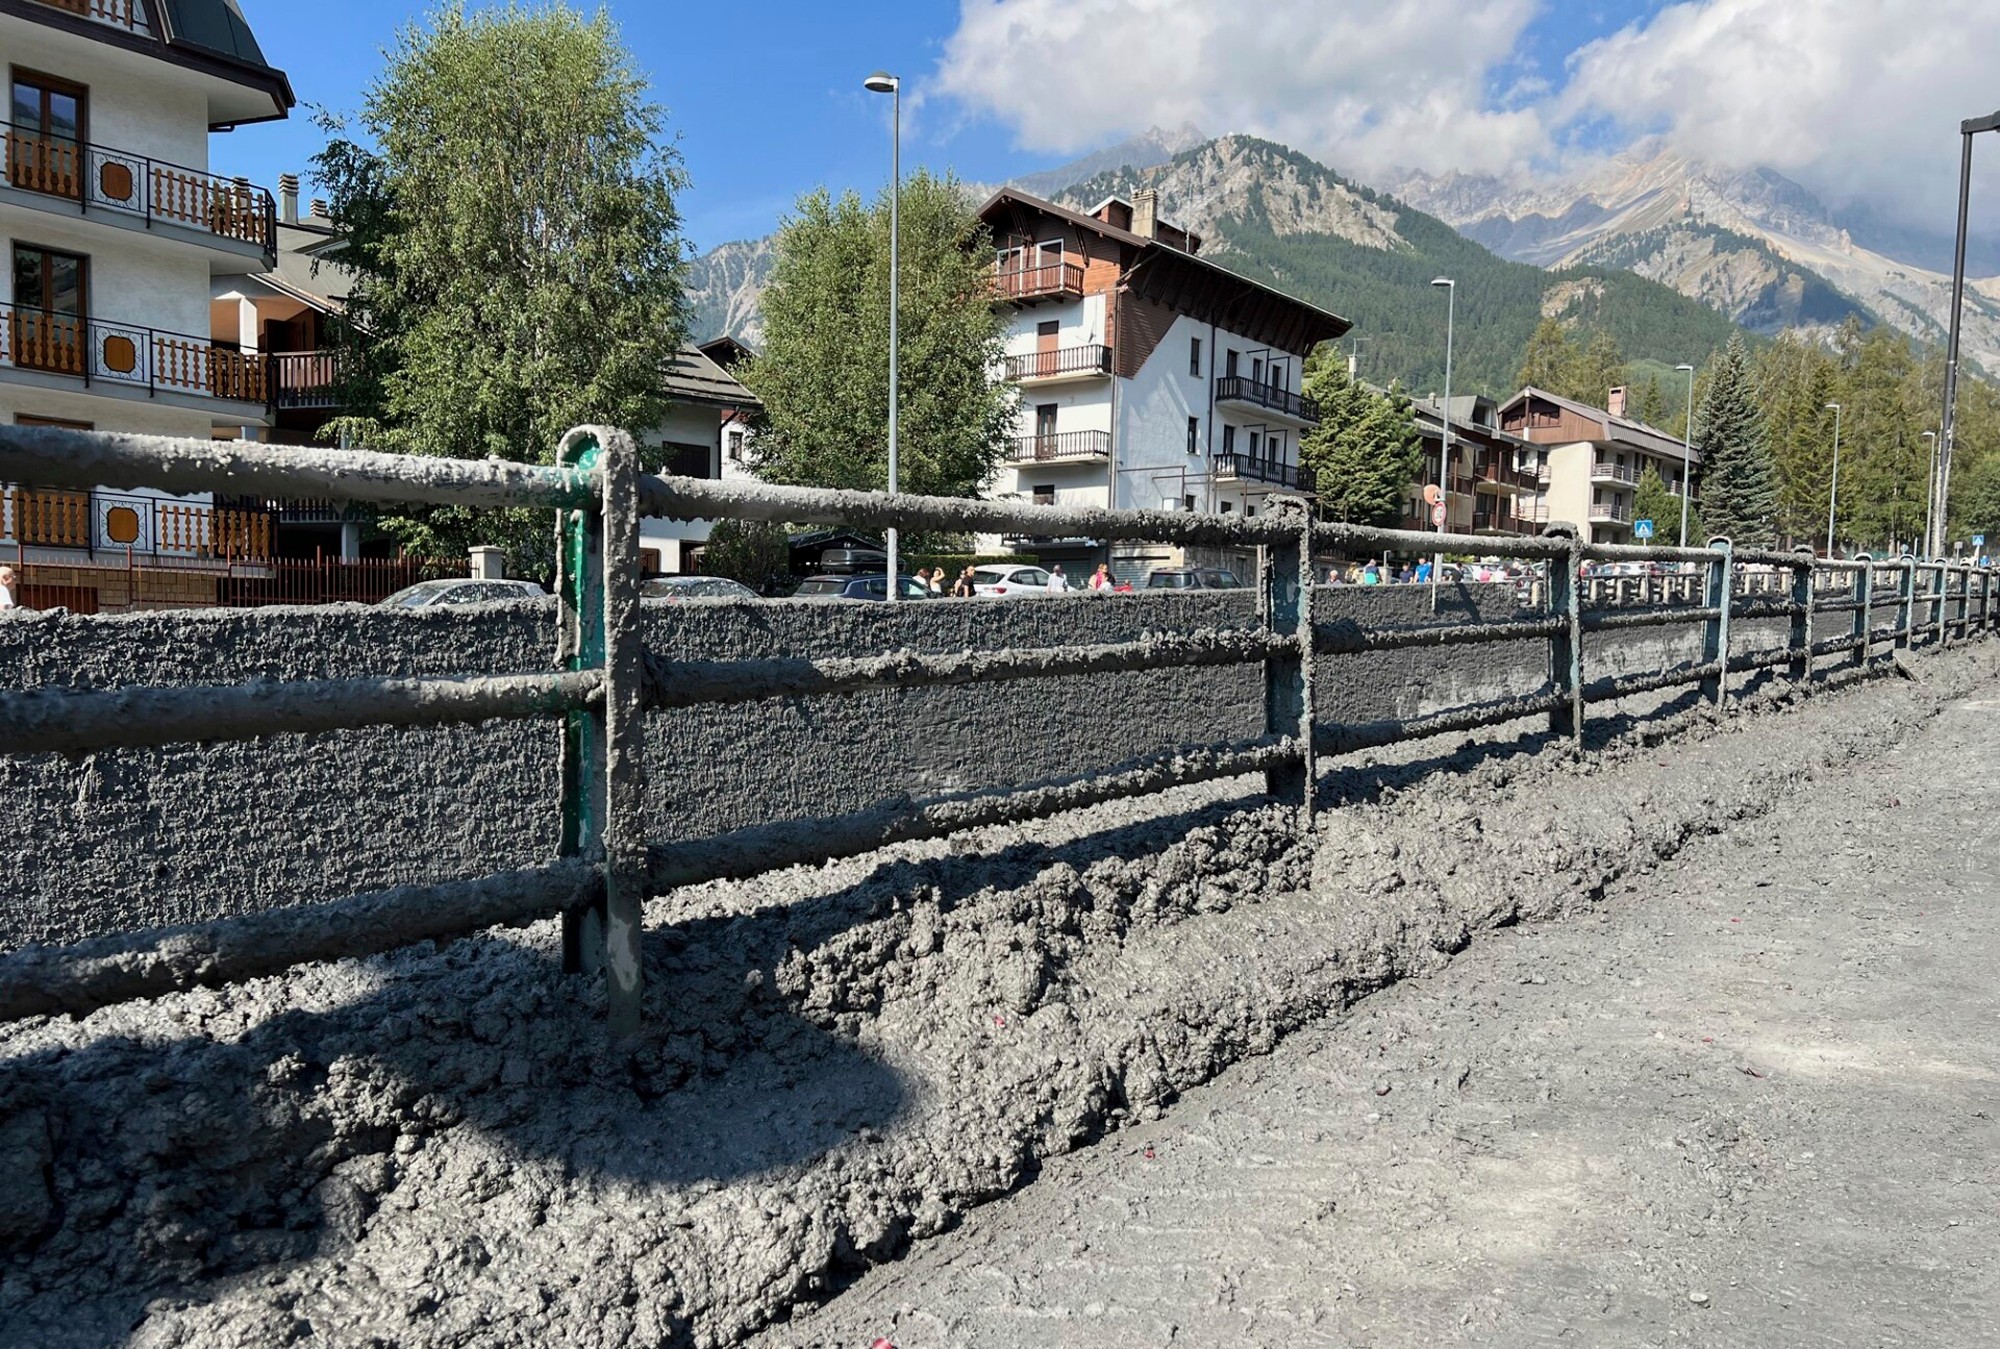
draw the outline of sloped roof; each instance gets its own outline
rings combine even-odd
[[[762,406],[760,400],[698,347],[691,344],[682,347],[671,360],[663,374],[663,387],[673,401],[737,408]]]
[[[211,127],[285,118],[296,100],[286,74],[268,63],[236,0],[146,0],[146,11],[153,20],[150,32],[101,21],[81,11],[40,0],[0,0],[0,12],[52,27],[63,28],[101,42],[158,57],[240,87],[268,99],[268,112],[261,100],[240,102],[226,110],[210,109]]]
[[[1608,441],[1621,441],[1651,453],[1678,456],[1686,449],[1694,463],[1702,462],[1703,453],[1700,446],[1686,447],[1683,439],[1633,418],[1612,415],[1605,410],[1531,386],[1520,391],[1502,405],[1502,414],[1529,397],[1544,400],[1587,420],[1596,422],[1603,430],[1602,436],[1593,438]]]

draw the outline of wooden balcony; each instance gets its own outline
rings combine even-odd
[[[1065,461],[1109,461],[1111,437],[1109,431],[1089,430],[1041,434],[1016,438],[1009,447],[1008,462],[1017,464]]]
[[[5,322],[0,323],[0,367],[71,377],[86,385],[105,385],[152,393],[171,392],[268,406],[271,395],[266,357],[257,353],[245,353],[218,346],[207,338],[161,331],[112,321],[14,306],[4,309]]]
[[[341,406],[341,387],[344,381],[344,358],[338,350],[269,353],[265,358],[271,370],[276,408],[286,410],[330,410]]]
[[[64,214],[98,214],[146,230],[160,224],[175,226],[274,255],[276,248],[276,214],[272,195],[242,179],[230,179],[105,146],[49,135],[9,123],[0,123],[0,137],[5,141],[5,187],[62,202]]]
[[[1065,381],[1108,376],[1111,372],[1112,348],[1101,344],[1055,348],[1006,357],[1005,376],[1009,381],[1024,383]]]
[[[0,539],[21,546],[136,554],[196,561],[215,560],[260,561],[272,556],[273,521],[271,513],[111,492],[80,492],[11,488],[0,494]]]
[[[1065,262],[1031,266],[996,265],[994,276],[996,290],[1000,299],[1019,304],[1076,299],[1083,296],[1083,268],[1081,263]]]
[[[36,0],[43,6],[113,27],[135,32],[149,32],[143,0]]]

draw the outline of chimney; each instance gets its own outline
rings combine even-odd
[[[1146,188],[1134,193],[1132,232],[1143,238],[1152,239],[1157,237],[1158,215],[1158,190],[1153,188]]]
[[[298,224],[298,213],[300,182],[296,174],[286,173],[279,176],[279,210],[280,218],[283,223],[294,225]]]
[[[1607,412],[1614,417],[1623,417],[1627,415],[1627,389],[1622,386],[1610,388],[1607,403]]]
[[[310,209],[311,217],[315,219],[329,219],[329,208],[325,199],[315,198],[310,202]]]

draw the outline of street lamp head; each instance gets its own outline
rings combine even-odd
[[[1455,280],[1450,278],[1443,277],[1439,277],[1432,280],[1430,284],[1434,287],[1451,288],[1455,288]]]
[[[1935,440],[1938,433],[1934,431],[1926,431],[1921,434],[1922,438]]]
[[[1842,409],[1842,405],[1838,402],[1830,402],[1824,405],[1825,410],[1833,410],[1837,412]]]
[[[864,79],[864,88],[872,92],[888,94],[897,92],[900,87],[899,78],[884,71],[876,71]]]
[[[1696,368],[1690,364],[1680,364],[1675,367],[1675,371],[1692,374]]]

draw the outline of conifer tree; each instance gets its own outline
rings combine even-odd
[[[1562,382],[1553,391],[1592,407],[1606,408],[1610,389],[1626,385],[1626,360],[1615,338],[1608,331],[1598,330],[1592,334],[1581,350],[1575,353],[1562,373]]]
[[[1567,373],[1577,357],[1577,352],[1560,321],[1550,316],[1541,320],[1524,348],[1521,365],[1515,381],[1522,387],[1535,387],[1551,393],[1563,393]]]
[[[1652,427],[1664,427],[1666,415],[1664,396],[1657,376],[1650,376],[1645,384],[1641,386],[1634,403],[1637,419]]]
[[[1746,341],[1740,335],[1734,337],[1713,364],[1706,393],[1695,415],[1694,440],[1702,455],[1701,486],[1705,525],[1714,532],[1745,548],[1774,546],[1779,498],[1777,475],[1772,464],[1765,418],[1758,402]]]
[[[1306,393],[1318,403],[1321,421],[1300,440],[1300,462],[1313,474],[1321,515],[1326,520],[1357,524],[1394,524],[1421,466],[1421,439],[1412,418],[1410,400],[1394,388],[1385,396],[1352,379],[1338,361],[1327,360],[1308,370]]]

